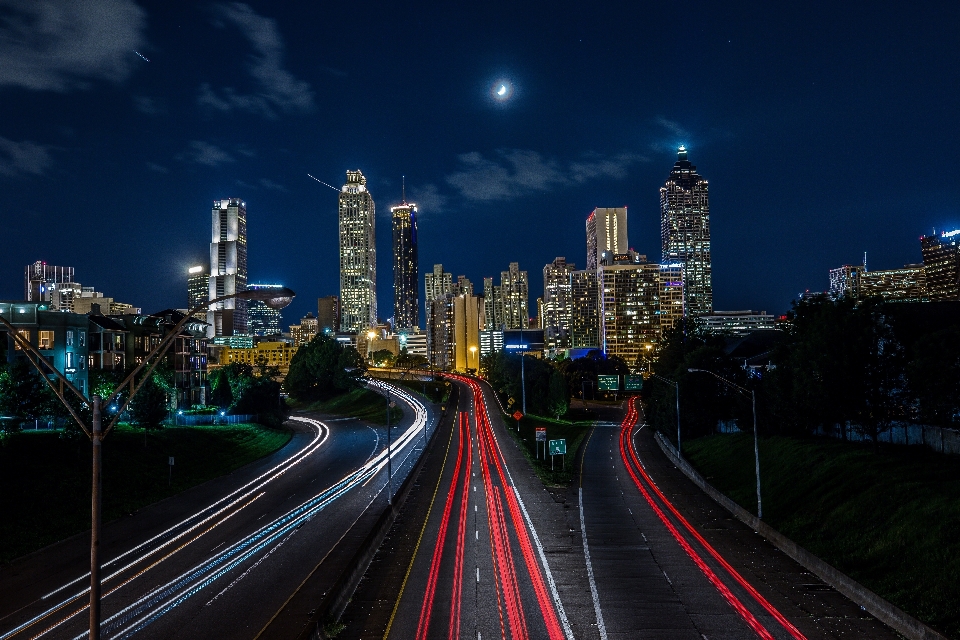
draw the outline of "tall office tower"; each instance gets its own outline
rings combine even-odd
[[[683,285],[682,277],[683,271],[682,265],[677,263],[659,265],[660,272],[659,307],[658,311],[661,337],[675,326],[683,318],[684,312]]]
[[[457,279],[456,293],[460,294],[465,293],[470,295],[474,295],[474,290],[472,282],[465,276],[459,275]]]
[[[860,282],[862,277],[866,270],[865,265],[842,265],[844,266],[829,270],[829,296],[835,300],[846,297],[856,300],[860,298]]]
[[[696,173],[696,167],[688,161],[686,147],[680,146],[678,150],[678,158],[665,184],[660,190],[661,216],[662,263],[680,262],[684,265],[685,301],[685,313],[692,316],[712,313],[713,305],[708,182]]]
[[[575,348],[600,348],[600,310],[598,274],[595,268],[579,271],[572,271],[570,275],[571,289],[571,315],[570,336],[571,346]]]
[[[400,206],[391,207],[393,239],[394,312],[394,329],[409,329],[419,326],[419,282],[416,211],[416,204],[406,202],[404,197]]]
[[[52,294],[61,285],[73,282],[74,274],[74,268],[49,265],[42,261],[38,261],[25,267],[25,279],[24,300],[28,302],[41,303],[50,302]]]
[[[948,232],[943,232],[939,235],[925,236],[921,238],[921,245],[928,297],[932,301],[953,301],[960,300],[960,248],[957,243],[960,238],[960,229]]]
[[[641,261],[642,257],[631,252],[598,267],[601,308],[600,338],[605,354],[621,357],[633,371],[637,371],[650,361],[658,344],[660,335],[659,304],[660,282],[660,265]]]
[[[252,336],[272,336],[281,334],[282,316],[280,309],[272,309],[262,301],[256,300],[249,300],[247,308],[247,333]],[[247,289],[252,290],[280,290],[284,286],[279,284],[248,284]]]
[[[452,369],[455,365],[455,324],[454,317],[456,296],[451,293],[446,293],[429,301],[427,318],[428,340],[428,357],[432,366],[439,369]]]
[[[347,180],[339,195],[340,284],[341,331],[358,333],[377,324],[375,222],[375,202],[366,187],[366,180],[361,171],[346,171]]]
[[[486,276],[483,280],[483,289],[486,330],[502,330],[504,322],[504,312],[503,299],[501,287],[493,284],[493,278]]]
[[[625,254],[628,250],[627,221],[627,210],[625,206],[618,208],[597,208],[588,215],[586,222],[587,252],[587,270],[594,270],[598,268],[604,254],[613,255]]]
[[[244,291],[247,283],[247,247],[246,206],[243,200],[235,198],[214,201],[212,211],[212,239],[210,247],[210,272],[208,292],[208,300]],[[210,306],[206,315],[210,336],[230,336],[247,334],[246,300],[230,299]]]
[[[323,334],[327,335],[336,333],[339,329],[340,325],[340,308],[338,296],[325,296],[318,299],[318,331]]]
[[[479,368],[480,352],[479,332],[485,324],[483,299],[466,292],[462,292],[454,298],[453,323],[453,345],[454,359],[453,368],[460,371],[466,371],[470,369],[475,371]]]
[[[187,310],[190,310],[200,306],[209,300],[209,274],[203,266],[198,265],[188,268],[187,288],[188,292]],[[207,308],[203,308],[193,314],[198,319],[205,320],[207,315]]]
[[[503,301],[503,323],[506,329],[529,329],[528,280],[528,273],[519,269],[518,263],[511,262],[507,271],[501,271],[500,293]]]
[[[564,257],[558,257],[551,263],[544,266],[543,273],[544,295],[542,299],[542,308],[540,312],[540,324],[544,331],[545,349],[561,349],[570,347],[570,332],[573,309],[573,302],[571,286],[571,275],[575,270],[575,264],[567,263]]]
[[[865,299],[876,297],[880,297],[886,302],[924,302],[929,301],[924,264],[910,264],[898,269],[870,271],[863,273],[860,278],[860,298]]]
[[[435,264],[433,268],[433,273],[425,273],[425,296],[428,304],[432,300],[452,292],[452,273],[444,272],[441,264]]]

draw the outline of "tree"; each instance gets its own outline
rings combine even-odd
[[[559,370],[555,369],[550,373],[549,384],[549,390],[547,402],[548,408],[551,414],[558,419],[567,412],[569,405],[569,394],[564,376]]]
[[[926,424],[955,428],[960,422],[960,326],[955,326],[921,337],[915,344],[913,357],[907,367],[907,375],[912,395],[916,398],[917,417]]]
[[[386,349],[383,349],[372,352],[370,358],[373,365],[379,367],[391,366],[394,362],[395,358],[394,354],[390,351]]]
[[[12,431],[20,429],[20,422],[26,420],[35,420],[55,412],[55,406],[59,401],[31,364],[18,357],[13,363],[0,365],[0,415],[8,416],[16,419],[0,424],[0,429]]]
[[[409,354],[405,346],[401,350],[394,363],[395,367],[408,370],[425,368],[429,366],[429,361],[426,356],[418,354]]]
[[[209,380],[211,387],[211,404],[218,407],[224,411],[228,410],[233,404],[234,398],[228,374],[223,368],[214,370],[210,375]]]
[[[299,402],[312,402],[329,399],[359,385],[358,381],[365,371],[364,360],[353,346],[345,347],[334,338],[321,334],[313,338],[310,343],[299,348],[292,360],[283,386],[293,399]]]
[[[168,413],[167,404],[167,395],[162,386],[155,381],[151,374],[144,382],[131,401],[130,406],[130,416],[133,423],[146,431],[159,429]]]

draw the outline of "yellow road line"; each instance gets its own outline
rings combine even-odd
[[[441,469],[440,475],[431,500],[424,522],[417,540],[413,555],[409,564],[384,634],[382,640],[387,640],[389,635],[396,615],[409,577],[412,571],[425,530],[429,522],[429,518],[442,481],[446,462],[449,457],[449,453],[452,442],[454,429],[452,428]]]

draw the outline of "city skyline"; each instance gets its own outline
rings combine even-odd
[[[513,260],[532,273],[559,255],[582,265],[582,219],[596,207],[628,207],[634,250],[653,258],[660,252],[657,194],[682,143],[711,182],[714,306],[719,309],[758,307],[784,312],[799,291],[817,286],[823,272],[869,251],[874,268],[896,268],[922,260],[915,239],[933,229],[960,227],[956,176],[960,133],[947,115],[957,110],[958,44],[946,30],[960,11],[954,3],[882,8],[865,17],[853,7],[777,7],[761,4],[709,8],[619,7],[587,21],[571,3],[546,16],[532,7],[483,6],[473,14],[387,7],[366,17],[370,42],[385,43],[398,27],[416,35],[417,45],[401,51],[352,42],[316,7],[282,7],[267,3],[174,5],[117,0],[128,12],[107,12],[116,40],[95,41],[86,67],[68,56],[47,56],[41,42],[18,37],[17,21],[4,24],[10,38],[0,48],[0,58],[11,61],[0,81],[9,109],[0,128],[0,222],[10,228],[42,230],[46,243],[9,242],[0,258],[0,298],[20,297],[14,274],[35,261],[73,266],[105,292],[148,310],[181,305],[181,273],[204,260],[204,203],[223,197],[241,197],[251,209],[249,274],[260,281],[284,282],[300,293],[290,313],[297,318],[313,308],[310,299],[339,292],[331,191],[306,175],[336,186],[345,169],[362,168],[374,194],[397,193],[405,173],[409,198],[418,203],[422,265],[441,263],[479,283]],[[54,31],[48,41],[79,49],[90,23],[76,31]],[[389,233],[378,238],[381,274],[389,272]],[[389,310],[393,284],[384,276],[378,291],[378,306]],[[494,100],[489,90],[502,78],[511,81],[506,101]],[[392,99],[415,83],[421,95],[414,104]],[[485,247],[468,263],[461,258],[473,246]],[[130,204],[151,201],[149,215]],[[753,273],[749,288],[738,282],[742,273]],[[229,52],[211,45],[229,37]],[[703,81],[687,81],[694,68]],[[856,189],[848,180],[856,166]]]

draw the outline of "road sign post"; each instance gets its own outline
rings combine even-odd
[[[172,483],[172,469],[174,465],[174,457],[170,456],[168,461],[169,469],[168,481],[168,485],[169,487]]]
[[[541,441],[542,442],[546,443],[547,439],[546,428],[544,427],[537,427],[535,433],[536,451],[536,455],[539,459],[540,445]]]
[[[551,470],[554,470],[554,455],[560,455],[565,456],[566,452],[566,443],[565,439],[549,440],[549,450],[551,457]],[[565,457],[562,459],[563,463],[563,467],[565,470]]]

